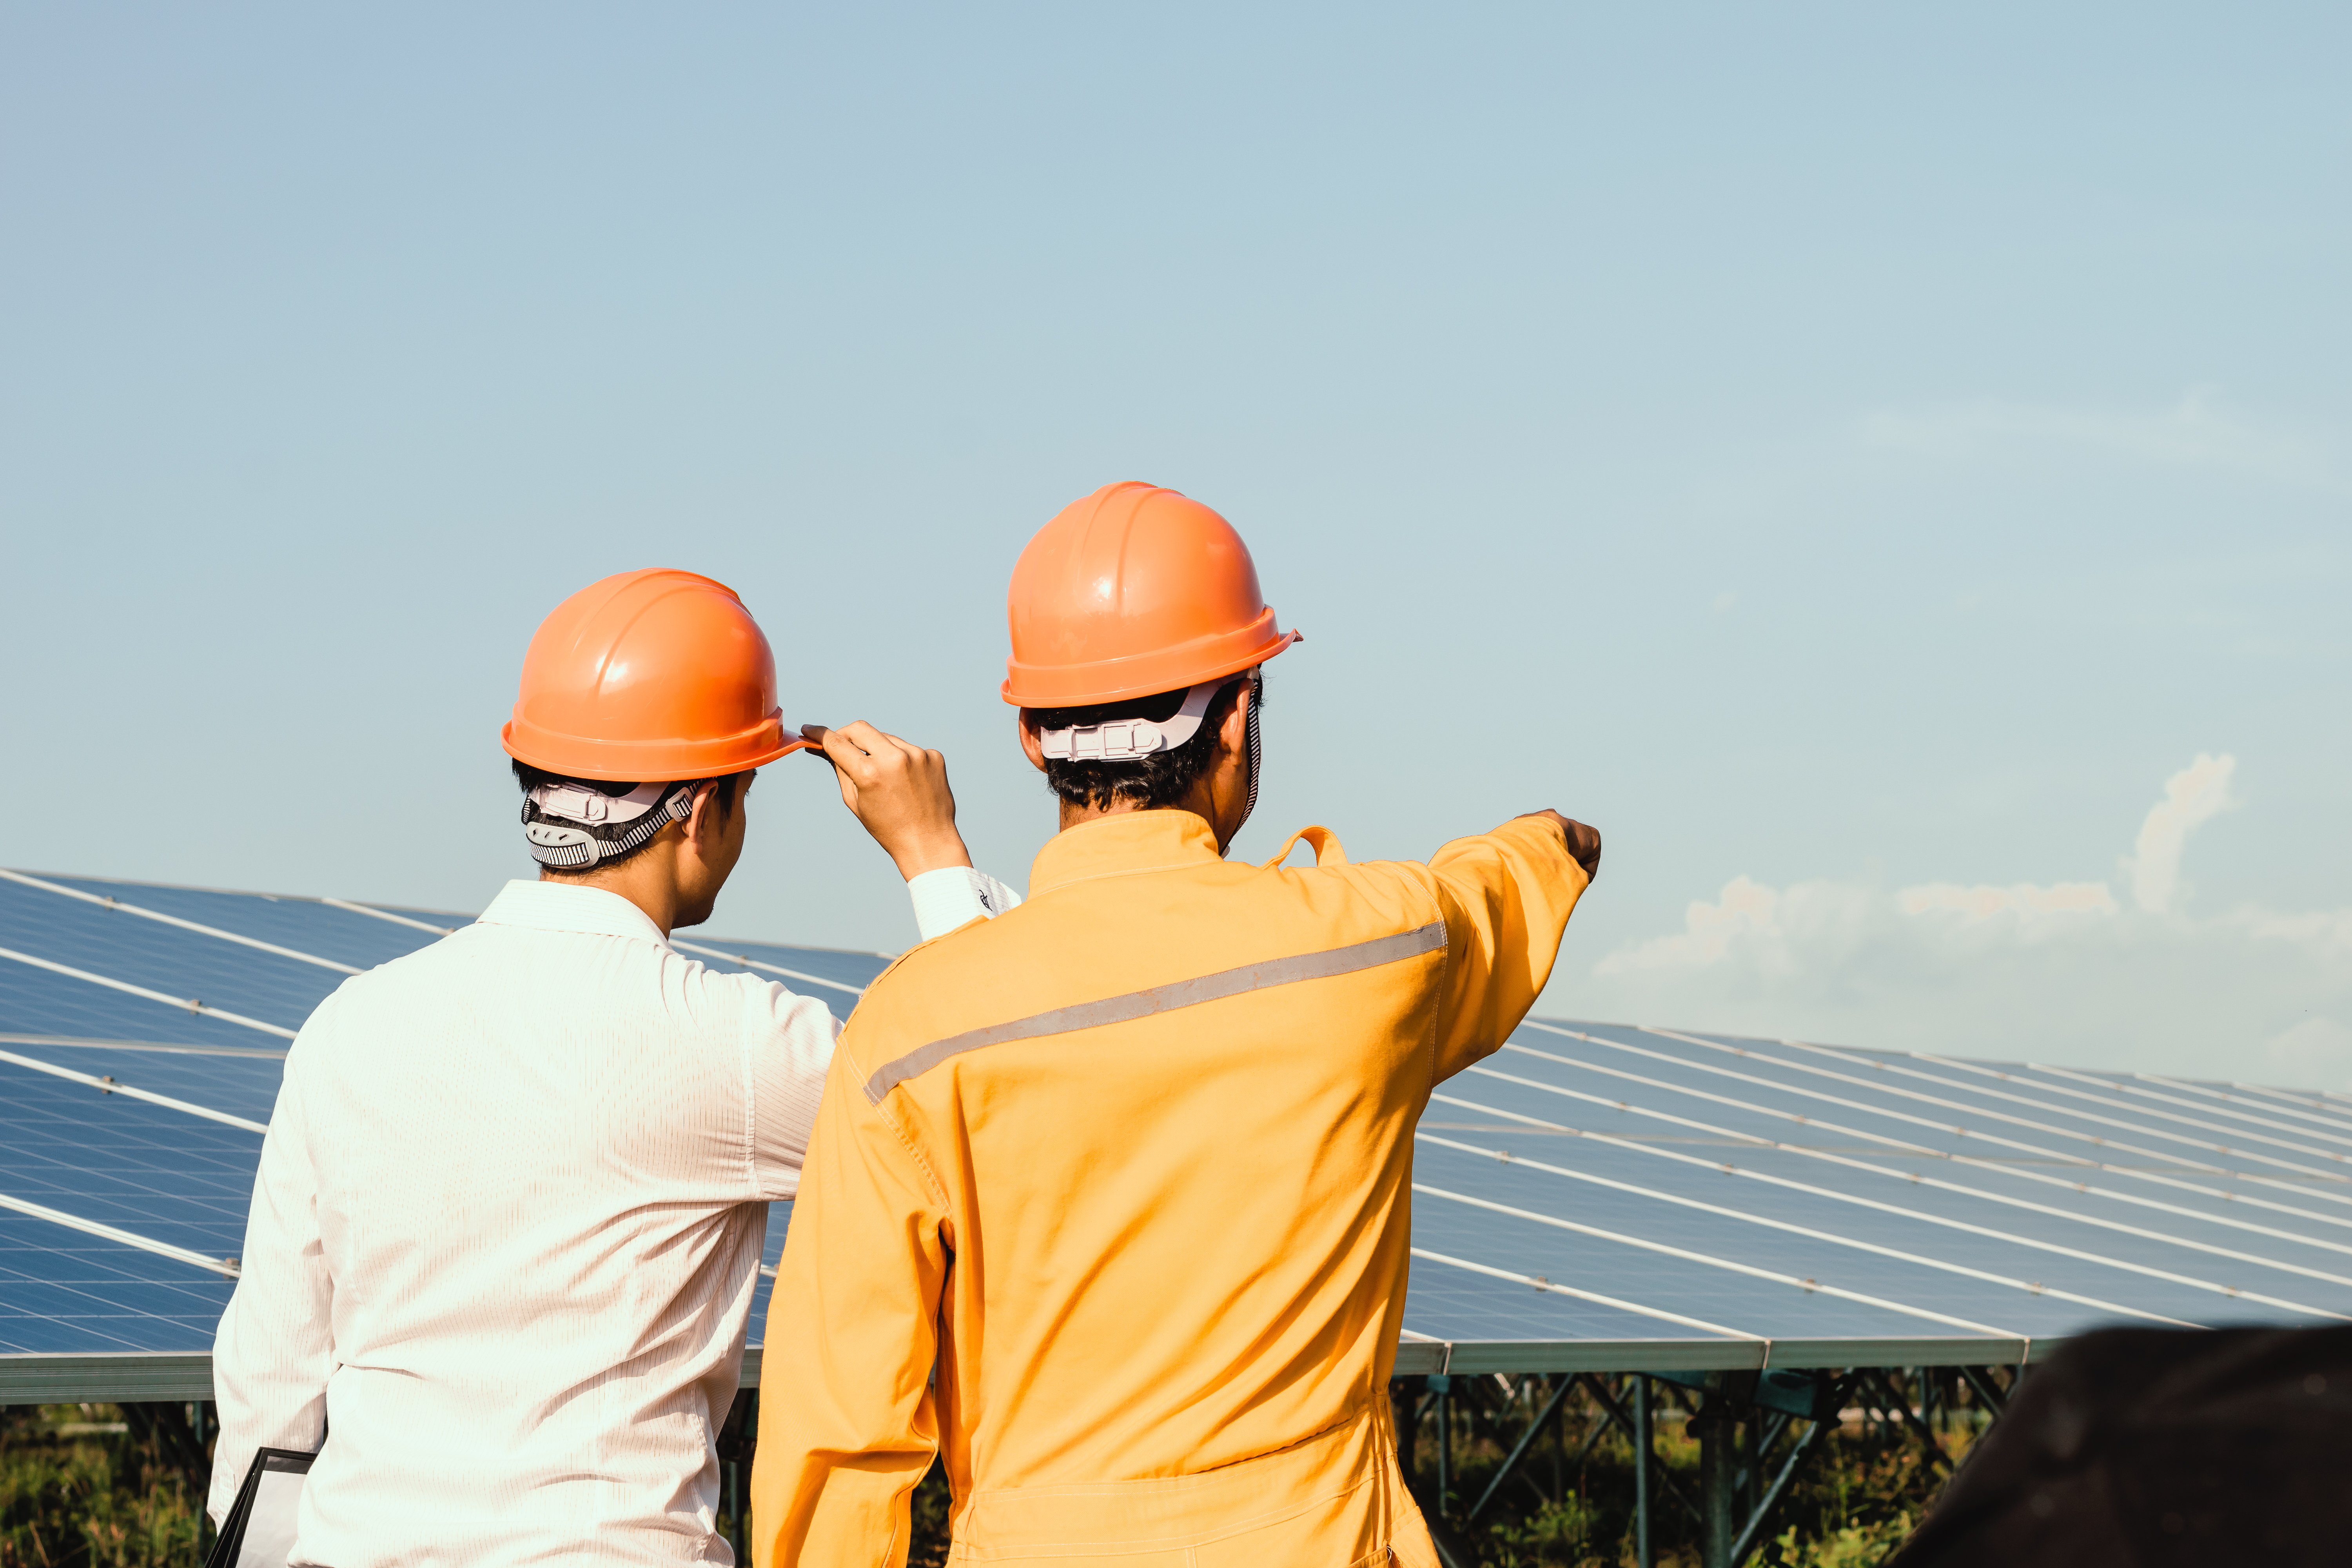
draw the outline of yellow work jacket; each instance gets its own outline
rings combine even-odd
[[[1353,865],[1320,828],[1315,868],[1227,864],[1198,815],[1154,809],[1096,818],[1059,834],[1035,858],[1027,903],[908,952],[868,989],[838,1042],[768,1318],[751,1513],[757,1564],[887,1568],[907,1559],[910,1491],[942,1449],[954,1499],[954,1561],[1001,1565],[1116,1562],[1122,1568],[1275,1568],[1437,1561],[1397,1467],[1387,1389],[1406,1295],[1412,1129],[1434,1084],[1497,1048],[1541,989],[1586,877],[1549,819],[1520,819],[1445,847],[1429,862]]]

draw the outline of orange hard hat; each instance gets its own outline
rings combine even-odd
[[[1032,709],[1085,706],[1181,689],[1253,668],[1286,648],[1300,634],[1282,631],[1262,595],[1253,558],[1239,535],[1220,513],[1171,489],[1131,480],[1107,486],[1063,510],[1029,542],[1014,568],[1007,601],[1012,648],[1002,694],[1007,702]]]
[[[526,763],[556,774],[590,780],[648,783],[719,776],[758,767],[808,745],[782,723],[771,646],[733,590],[707,577],[679,570],[646,569],[608,576],[569,597],[543,620],[526,651],[513,718],[500,731],[506,752]]]

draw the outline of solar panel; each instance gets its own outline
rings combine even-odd
[[[1438,1088],[1416,1135],[1412,1264],[1400,1372],[1645,1370],[2018,1363],[2095,1323],[2314,1323],[2352,1319],[2352,1099],[2316,1092],[1599,1024],[1530,1019],[1496,1056]],[[212,1331],[228,1297],[261,1141],[293,1030],[347,974],[417,950],[470,916],[40,873],[0,872],[0,1400],[205,1396]],[[717,969],[763,974],[845,1012],[888,958],[688,932],[675,945]],[[792,1205],[772,1208],[763,1265],[776,1266]],[[746,1378],[755,1379],[769,1301],[756,1297]]]
[[[262,1138],[276,1099],[287,1044],[310,1012],[349,974],[417,950],[472,919],[446,912],[20,871],[0,871],[0,1403],[32,1399],[207,1397],[212,1334],[231,1291]],[[722,971],[765,973],[845,1011],[861,987],[888,963],[887,956],[713,938],[695,941],[696,956]],[[764,1253],[771,1270],[781,1254],[789,1205],[776,1205]],[[757,1297],[751,1340],[759,1343],[768,1300],[764,1288]]]

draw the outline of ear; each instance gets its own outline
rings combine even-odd
[[[1242,685],[1235,702],[1221,724],[1218,738],[1219,749],[1239,757],[1245,757],[1247,743],[1247,724],[1249,705],[1254,700],[1253,684],[1245,679]]]
[[[682,825],[685,838],[699,851],[704,845],[717,841],[723,832],[722,814],[718,799],[717,781],[706,781],[697,787],[690,813]]]
[[[1040,738],[1039,728],[1034,717],[1034,710],[1024,708],[1018,710],[1017,726],[1024,752],[1034,768],[1043,773],[1046,766]]]

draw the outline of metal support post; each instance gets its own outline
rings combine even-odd
[[[1796,1442],[1770,1487],[1766,1489],[1744,1529],[1732,1545],[1727,1560],[1734,1563],[1743,1563],[1755,1547],[1774,1511],[1808,1456],[1836,1421],[1851,1382],[1840,1384],[1828,1400],[1828,1413],[1811,1421],[1807,1431]]]
[[[1998,1420],[2004,1407],[2005,1401],[2000,1390],[1992,1384],[1989,1377],[1972,1366],[1962,1365],[1958,1370],[1961,1375],[1968,1383],[1988,1412],[1990,1423]]]
[[[1400,1470],[1410,1487],[1414,1474],[1416,1436],[1419,1414],[1414,1383],[1404,1379],[1398,1379],[1391,1382],[1391,1388]]]
[[[1439,1511],[1443,1514],[1451,1503],[1450,1378],[1443,1373],[1430,1377],[1430,1384],[1435,1396],[1435,1409],[1438,1429],[1436,1500]]]
[[[1573,1464],[1581,1465],[1601,1436],[1605,1435],[1613,1423],[1613,1419],[1604,1407],[1597,1415],[1570,1461]]]
[[[1932,1463],[1941,1464],[1948,1470],[1953,1468],[1951,1461],[1937,1443],[1932,1431],[1911,1407],[1906,1395],[1895,1386],[1893,1379],[1882,1369],[1871,1376],[1889,1415],[1890,1434],[1896,1418],[1925,1447]]]
[[[1633,1433],[1634,1452],[1636,1568],[1654,1568],[1652,1509],[1652,1441],[1653,1417],[1649,1383],[1647,1376],[1634,1373]]]
[[[1552,1417],[1574,1384],[1573,1379],[1562,1377],[1557,1389],[1531,1422],[1478,1500],[1465,1517],[1465,1522],[1474,1521],[1498,1492],[1507,1479],[1512,1476],[1537,1436]]]
[[[1691,1424],[1696,1428],[1700,1442],[1701,1568],[1734,1568],[1728,1554],[1734,1539],[1738,1460],[1736,1455],[1737,1432],[1733,1415],[1721,1394],[1709,1394]]]
[[[1635,1449],[1637,1468],[1651,1445],[1640,1434],[1652,1430],[1654,1424],[1639,1424],[1636,1414],[1630,1414],[1620,1402],[1593,1374],[1578,1374],[1606,1416],[1624,1432],[1631,1446]],[[1695,1521],[1700,1518],[1699,1509],[1679,1489],[1669,1472],[1653,1467],[1651,1473],[1655,1491],[1675,1501]],[[1637,1393],[1644,1391],[1637,1384]]]
[[[1748,1413],[1741,1428],[1743,1439],[1738,1473],[1737,1503],[1743,1511],[1752,1511],[1759,1497],[1762,1487],[1762,1458],[1769,1441],[1765,1433],[1765,1415],[1761,1407],[1754,1407]]]

